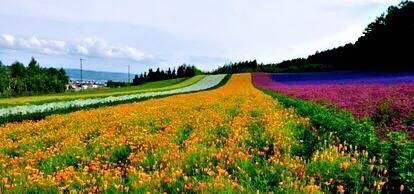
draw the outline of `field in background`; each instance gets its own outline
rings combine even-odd
[[[188,86],[193,84],[201,80],[205,76],[199,75],[188,79],[184,78],[180,78],[176,79],[159,81],[146,83],[138,86],[125,87],[117,88],[106,88],[100,89],[88,90],[77,92],[68,92],[60,94],[54,94],[39,96],[32,96],[12,98],[0,98],[0,107],[6,107],[23,105],[34,104],[41,104],[50,102],[61,101],[73,100],[80,99],[93,98],[124,95],[146,92],[162,91],[176,89]]]

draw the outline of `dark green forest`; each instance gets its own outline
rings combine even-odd
[[[404,1],[396,6],[390,6],[387,11],[366,27],[363,34],[355,43],[351,43],[335,48],[316,53],[305,58],[300,58],[288,60],[279,63],[259,65],[249,62],[244,62],[228,64],[212,72],[215,73],[236,73],[249,71],[280,72],[295,72],[318,71],[351,70],[390,71],[414,71],[414,56],[412,47],[414,44],[414,2],[410,1]]]
[[[109,87],[122,87],[129,86],[133,85],[134,86],[143,84],[147,82],[159,81],[163,80],[174,79],[178,78],[191,77],[196,75],[203,74],[203,72],[192,65],[187,65],[185,64],[181,65],[176,69],[174,67],[173,69],[169,68],[165,70],[158,68],[154,71],[151,67],[148,71],[135,76],[132,81],[132,83],[124,82],[117,82],[109,80],[107,83],[108,88]]]
[[[63,69],[47,68],[41,67],[39,63],[38,63],[33,57],[27,67],[23,64],[19,62],[15,62],[9,66],[4,65],[0,60],[0,97],[22,96],[27,95],[34,95],[43,94],[64,92],[69,81],[68,77]]]
[[[135,76],[133,80],[133,85],[138,85],[142,84],[146,82],[157,81],[171,79],[187,77],[191,77],[200,74],[202,74],[202,72],[194,66],[190,65],[183,64],[176,69],[175,68],[171,70],[171,68],[168,68],[168,70],[162,70],[158,68],[154,71],[151,67],[148,71]]]

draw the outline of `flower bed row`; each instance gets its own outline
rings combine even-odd
[[[46,115],[49,115],[54,113],[67,112],[84,108],[95,107],[106,105],[118,104],[120,103],[129,102],[151,98],[176,94],[199,91],[211,88],[216,86],[222,82],[226,75],[222,74],[223,75],[210,75],[205,77],[201,80],[192,85],[182,88],[172,90],[156,92],[151,92],[128,95],[118,96],[113,96],[102,98],[84,99],[69,101],[59,102],[55,102],[38,105],[29,105],[19,106],[4,108],[0,109],[0,123],[11,121],[27,119],[34,118],[42,118]]]
[[[344,73],[346,75],[337,74],[330,75],[326,73],[322,75],[316,74],[312,75],[302,74],[285,75],[258,73],[253,75],[255,84],[260,87],[280,92],[286,95],[310,101],[332,108],[337,108],[349,111],[355,116],[360,119],[367,118],[372,121],[377,129],[377,133],[383,138],[391,131],[402,131],[408,134],[411,139],[414,138],[414,76],[410,74],[402,76],[395,76],[393,80],[393,75],[372,77],[370,74],[365,81],[362,74]]]

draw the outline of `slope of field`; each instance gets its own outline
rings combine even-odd
[[[337,191],[341,193],[366,189],[373,192],[381,190],[384,182],[383,173],[377,171],[377,163],[370,163],[368,168],[368,153],[357,150],[352,146],[343,146],[333,140],[333,145],[326,145],[314,152],[303,145],[312,139],[309,130],[313,130],[306,118],[297,117],[293,109],[285,109],[270,97],[253,87],[250,74],[232,75],[226,85],[214,90],[173,96],[164,98],[85,111],[80,111],[65,115],[51,116],[42,121],[7,124],[0,128],[0,178],[0,192],[22,193],[85,192],[178,193],[236,193],[277,192],[304,193]],[[309,160],[304,160],[305,155],[309,155]]]
[[[41,104],[49,102],[63,101],[79,99],[94,98],[112,96],[126,95],[130,94],[146,92],[158,91],[162,91],[176,89],[188,86],[194,84],[200,80],[205,76],[199,75],[188,79],[182,78],[160,81],[146,83],[138,86],[115,88],[107,88],[91,90],[87,90],[78,92],[70,92],[59,94],[54,94],[38,96],[32,96],[12,98],[4,98],[0,99],[0,107],[6,107],[23,105],[34,104]]]

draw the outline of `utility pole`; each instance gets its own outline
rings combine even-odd
[[[130,65],[128,65],[128,83],[132,83],[130,81]]]
[[[83,70],[82,63],[84,59],[80,58],[80,70],[81,84],[82,86],[83,78]]]

